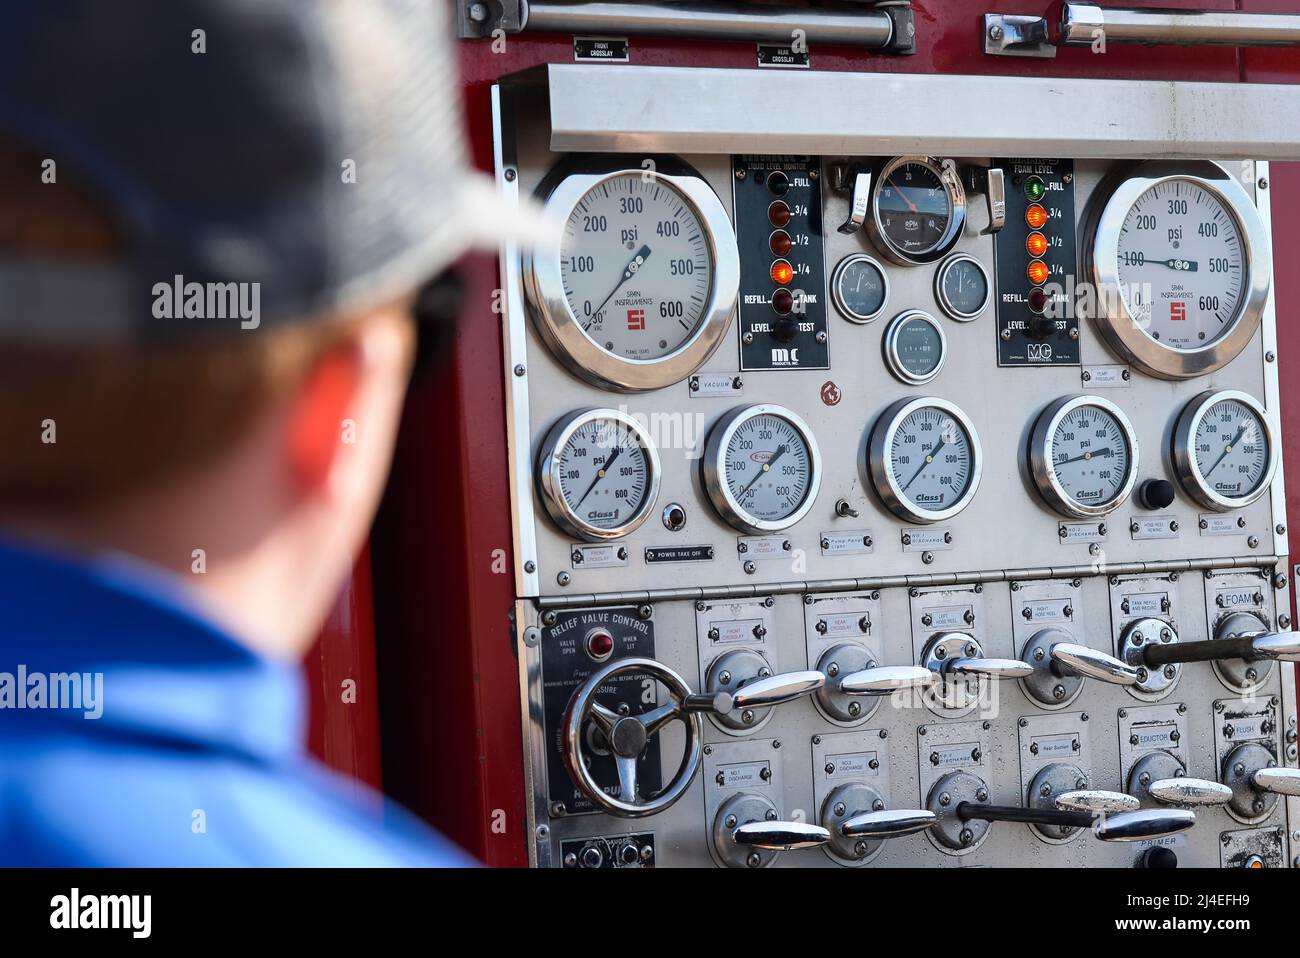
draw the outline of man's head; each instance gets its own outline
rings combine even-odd
[[[86,551],[125,551],[176,572],[250,643],[289,656],[309,643],[367,529],[386,474],[416,337],[410,309],[416,288],[442,271],[468,246],[504,229],[503,214],[465,164],[444,5],[420,0],[174,0],[170,3],[55,0],[22,5],[0,0],[7,31],[0,39],[0,534],[25,535]]]

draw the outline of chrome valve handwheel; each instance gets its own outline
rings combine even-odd
[[[591,675],[570,699],[565,716],[565,761],[569,774],[583,794],[601,811],[624,818],[641,818],[656,814],[672,806],[688,789],[700,767],[702,754],[702,711],[713,711],[721,705],[731,708],[729,695],[724,703],[713,702],[714,696],[696,696],[677,672],[650,658],[625,658],[609,664]],[[643,797],[637,789],[637,763],[651,738],[674,719],[682,721],[686,729],[686,743],[681,764],[671,780],[653,796]],[[615,676],[631,672],[646,674],[667,688],[671,701],[638,715],[621,715],[595,701],[598,690]],[[584,729],[588,721],[594,722],[607,741],[616,766],[619,785],[618,798],[605,793],[593,777],[583,755]]]

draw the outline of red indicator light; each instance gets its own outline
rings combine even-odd
[[[1028,300],[1030,309],[1036,314],[1042,314],[1045,310],[1049,300],[1047,293],[1042,288],[1036,288],[1030,291]]]
[[[1048,241],[1042,232],[1031,232],[1026,239],[1026,248],[1030,255],[1035,258],[1042,257],[1048,249]]]
[[[788,224],[791,218],[791,212],[789,206],[783,201],[779,200],[770,204],[768,211],[769,222],[774,226],[779,227],[783,227]]]
[[[610,632],[598,629],[589,633],[586,638],[586,649],[589,656],[597,661],[606,659],[612,654],[614,647],[614,640]]]
[[[773,282],[779,286],[784,286],[790,283],[794,275],[794,271],[792,265],[787,261],[783,259],[775,261],[771,266],[770,271],[770,276]]]
[[[793,245],[791,236],[784,230],[776,230],[771,235],[769,239],[769,247],[772,253],[777,256],[782,257],[788,254]]]
[[[1029,205],[1026,210],[1026,223],[1032,229],[1037,230],[1042,228],[1046,223],[1048,219],[1048,214],[1044,207],[1039,204],[1035,203]]]
[[[1027,275],[1031,283],[1039,287],[1046,282],[1050,274],[1048,266],[1040,260],[1035,260],[1030,262],[1027,268]]]
[[[771,304],[774,311],[781,315],[787,315],[792,311],[794,300],[793,294],[787,289],[782,288],[775,291],[772,296],[771,300]]]

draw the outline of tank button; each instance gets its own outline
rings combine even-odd
[[[1147,849],[1139,860],[1139,867],[1153,869],[1163,869],[1176,868],[1178,863],[1177,856],[1172,849],[1160,846]]]
[[[1142,483],[1139,493],[1139,499],[1144,508],[1151,510],[1161,510],[1167,508],[1175,501],[1175,490],[1173,484],[1165,479],[1151,479]]]

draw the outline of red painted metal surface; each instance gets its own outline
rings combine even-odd
[[[376,677],[373,604],[369,549],[363,551],[316,642],[303,661],[310,704],[309,749],[327,765],[375,789],[381,786],[378,690]]]
[[[390,485],[372,540],[385,785],[388,791],[489,865],[526,865],[525,804],[517,671],[508,619],[513,591],[500,317],[494,311],[497,266],[488,258],[471,258],[464,264],[469,286],[467,308],[448,361],[432,383],[411,393]],[[982,52],[982,15],[987,12],[1044,14],[1048,5],[987,0],[915,0],[919,54],[899,59],[846,48],[812,48],[813,70],[1060,76],[1241,82],[1300,82],[1300,57],[1293,51],[1113,46],[1101,55],[1085,49],[1063,50],[1055,60],[986,57]],[[1272,178],[1284,430],[1292,516],[1300,522],[1300,379],[1288,378],[1286,356],[1300,357],[1300,267],[1300,166],[1274,164]],[[543,63],[572,61],[572,45],[567,36],[509,36],[501,53],[484,41],[459,45],[467,121],[476,164],[491,168],[490,87],[499,77]],[[630,47],[632,64],[756,68],[754,44],[635,39]],[[1295,0],[1243,0],[1240,9],[1296,10]],[[1199,8],[1234,9],[1228,0],[1200,0]],[[1008,122],[1035,122],[1015,114],[1015,104],[1007,104]],[[1147,0],[1142,6],[1172,7],[1190,4]]]

